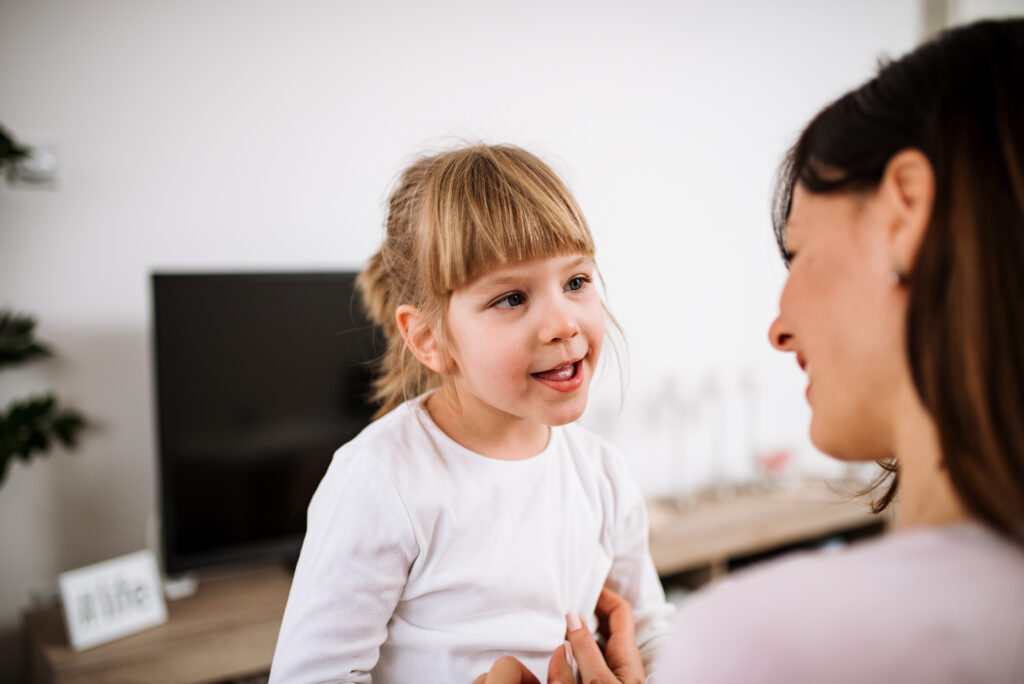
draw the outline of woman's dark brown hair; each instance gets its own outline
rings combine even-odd
[[[982,22],[950,30],[900,59],[882,66],[875,78],[826,107],[808,125],[780,167],[773,206],[774,228],[784,259],[786,255],[784,229],[797,183],[810,192],[870,191],[879,185],[887,163],[897,152],[910,148],[922,151],[930,161],[935,175],[935,198],[930,222],[915,262],[905,281],[909,296],[906,351],[918,394],[937,425],[946,469],[959,496],[972,515],[1020,543],[1024,543],[1024,19]],[[892,500],[898,484],[898,472],[880,506]]]

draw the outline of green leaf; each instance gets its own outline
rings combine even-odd
[[[26,147],[18,144],[8,132],[0,125],[0,170],[6,165],[13,163],[28,156],[31,148]]]
[[[69,448],[74,446],[78,435],[87,424],[85,418],[75,410],[58,407],[57,399],[52,393],[13,401],[0,416],[0,486],[4,480],[11,460],[15,458],[27,463],[33,456],[48,453],[54,439]]]
[[[33,333],[36,323],[35,319],[30,316],[14,313],[8,310],[0,310],[0,367],[24,362],[37,358],[51,355],[49,348],[35,339]]]
[[[53,432],[60,442],[67,448],[73,448],[76,444],[77,433],[85,427],[85,421],[83,417],[75,411],[63,410],[56,415],[52,423]]]

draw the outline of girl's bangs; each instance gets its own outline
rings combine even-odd
[[[425,275],[435,295],[444,295],[469,282],[495,266],[566,254],[593,255],[595,250],[592,235],[577,205],[562,183],[547,169],[540,170],[515,163],[511,168],[501,168],[489,163],[478,163],[455,177],[442,177],[434,189],[424,220],[431,222],[435,238],[427,252],[433,252],[423,263],[432,264],[433,270]]]

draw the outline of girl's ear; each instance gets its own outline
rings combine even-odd
[[[442,358],[436,335],[433,327],[424,315],[416,307],[409,305],[400,305],[396,310],[396,320],[398,328],[407,346],[414,356],[428,368],[438,373],[442,372]]]
[[[928,159],[920,150],[907,149],[899,152],[890,159],[884,172],[880,187],[893,214],[889,238],[892,266],[907,274],[912,268],[930,221],[935,193],[935,181],[933,168]]]

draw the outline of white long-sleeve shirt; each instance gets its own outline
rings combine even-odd
[[[641,651],[647,665],[670,628],[671,613],[649,555],[645,503],[620,457],[601,439],[576,424],[553,428],[548,445],[540,455],[521,461],[496,460],[474,453],[453,441],[434,424],[419,397],[399,407],[372,424],[336,454],[309,507],[307,532],[295,573],[271,671],[271,683],[336,682],[470,682],[506,653],[521,659],[543,682],[551,653],[564,640],[566,612],[576,612],[596,630],[595,602],[605,584],[632,603]]]

